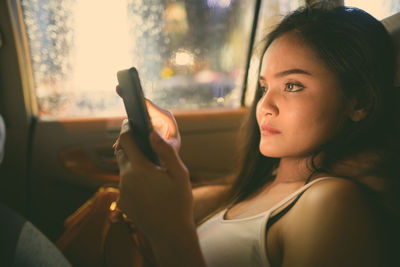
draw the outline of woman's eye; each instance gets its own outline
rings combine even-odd
[[[259,90],[263,93],[261,94],[265,94],[268,90],[269,89],[265,86],[259,85]]]
[[[291,92],[295,92],[300,91],[304,89],[304,86],[303,85],[298,83],[294,83],[288,82],[285,86],[285,90]]]

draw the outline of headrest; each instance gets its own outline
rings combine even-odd
[[[392,37],[395,50],[396,54],[396,71],[395,86],[400,86],[400,12],[386,18],[381,21],[388,31]]]

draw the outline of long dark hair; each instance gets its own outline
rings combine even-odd
[[[346,121],[340,132],[314,152],[310,162],[310,170],[322,170],[332,175],[356,180],[363,177],[376,177],[380,181],[372,183],[372,187],[377,184],[382,185],[381,181],[398,184],[396,165],[400,163],[398,139],[399,128],[396,115],[400,114],[395,102],[398,98],[398,88],[394,88],[395,59],[393,46],[390,36],[382,24],[369,14],[357,8],[341,7],[329,9],[320,4],[300,8],[287,16],[282,21],[266,38],[263,54],[274,40],[288,32],[295,32],[305,43],[311,47],[326,66],[335,75],[344,94],[347,99],[356,99],[359,108],[367,110],[367,117],[357,123],[350,120]],[[279,163],[279,159],[266,157],[261,154],[259,150],[260,134],[255,115],[257,103],[262,96],[261,90],[257,90],[244,129],[245,135],[241,141],[242,147],[240,168],[224,207],[239,202],[254,194],[274,178],[274,171]],[[322,151],[323,155],[322,162],[316,166],[314,160]],[[357,159],[357,165],[351,166],[351,159]],[[381,186],[375,186],[375,189],[383,190]]]

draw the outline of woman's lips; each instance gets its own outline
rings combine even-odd
[[[267,125],[262,125],[261,128],[261,135],[266,136],[276,135],[281,133],[280,131],[271,126]]]

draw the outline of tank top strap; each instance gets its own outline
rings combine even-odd
[[[271,214],[282,206],[287,203],[300,194],[305,191],[314,184],[323,180],[334,179],[338,177],[322,177],[317,179],[306,184],[294,192],[289,195],[285,198],[279,202],[270,209],[269,210],[269,214]]]

